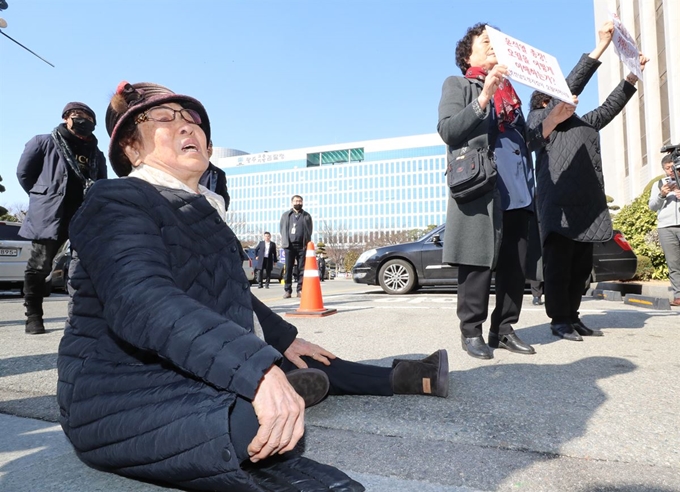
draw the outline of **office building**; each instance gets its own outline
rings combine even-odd
[[[291,208],[291,197],[296,194],[303,196],[305,209],[312,215],[314,223],[314,241],[364,243],[375,237],[397,232],[425,228],[429,225],[437,225],[445,222],[446,206],[445,166],[446,150],[439,134],[430,134],[297,149],[238,155],[213,159],[213,163],[226,171],[231,202],[229,213],[229,223],[239,238],[246,244],[260,240],[264,231],[271,232],[276,242],[280,241],[279,226],[281,214]],[[224,155],[225,151],[215,148],[215,155]]]
[[[636,84],[638,91],[628,103],[622,113],[601,131],[601,147],[607,194],[613,197],[616,205],[625,205],[638,197],[650,180],[662,174],[660,149],[663,145],[680,143],[680,3],[676,0],[594,0],[595,25],[599,26],[610,18],[610,13],[616,13],[643,53],[650,58],[643,73],[643,80]],[[597,72],[599,98],[602,102],[612,90],[628,72],[619,59],[612,45],[600,59],[603,63]]]

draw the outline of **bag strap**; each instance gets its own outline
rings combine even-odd
[[[84,191],[88,189],[94,182],[94,179],[85,177],[82,173],[78,165],[76,164],[74,156],[63,137],[58,132],[56,127],[52,132],[52,137],[62,152],[62,154],[72,170],[81,181]],[[97,155],[95,150],[90,158],[89,165],[92,173],[92,160],[95,159],[95,165]],[[95,178],[96,180],[96,173]]]

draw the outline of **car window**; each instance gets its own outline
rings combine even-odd
[[[13,225],[5,223],[0,223],[0,240],[21,241],[26,241],[26,239],[22,238],[18,235],[20,228],[21,227],[17,225]]]

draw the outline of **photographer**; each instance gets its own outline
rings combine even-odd
[[[673,289],[674,298],[671,302],[671,306],[680,306],[680,189],[677,179],[679,169],[674,169],[680,166],[680,153],[677,145],[672,153],[665,155],[661,162],[666,176],[658,181],[656,189],[652,188],[649,204],[650,209],[657,213],[659,241],[668,265],[670,282]]]

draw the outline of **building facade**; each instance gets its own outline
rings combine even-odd
[[[642,81],[637,84],[638,91],[625,108],[623,112],[601,131],[601,147],[607,195],[613,196],[615,205],[626,205],[641,194],[647,183],[662,173],[660,162],[663,155],[659,151],[664,144],[680,144],[680,3],[676,0],[594,0],[595,25],[599,26],[610,18],[611,13],[616,13],[625,27],[636,40],[639,48],[650,59],[645,68]],[[600,59],[603,63],[597,72],[599,100],[603,101],[611,91],[628,72],[619,59],[612,45]]]
[[[445,165],[447,149],[437,133],[423,135],[330,145],[325,146],[214,158],[212,162],[226,172],[231,199],[229,223],[243,243],[250,243],[260,240],[264,231],[271,232],[275,241],[280,241],[279,224],[281,215],[291,207],[291,197],[297,194],[303,196],[305,209],[312,215],[314,223],[314,241],[364,243],[374,237],[390,233],[425,228],[430,225],[439,225],[445,221],[446,207]],[[220,155],[220,150],[216,147],[214,156]]]

